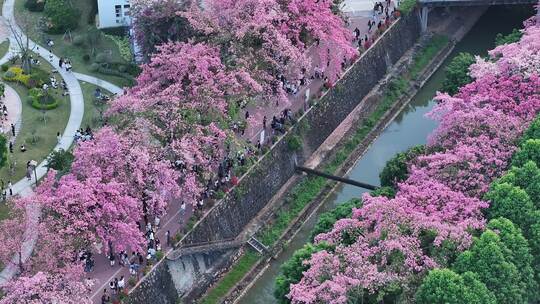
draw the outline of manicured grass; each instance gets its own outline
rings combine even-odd
[[[54,40],[54,46],[51,50],[58,56],[68,58],[72,61],[74,71],[94,76],[108,81],[121,87],[129,85],[129,81],[121,77],[113,76],[90,71],[90,66],[91,62],[86,62],[82,59],[85,54],[92,55],[90,50],[86,46],[79,47],[68,41],[63,34],[55,35],[42,32],[39,27],[40,21],[44,15],[42,12],[30,12],[24,8],[24,4],[25,0],[15,0],[15,14],[18,23],[24,31],[26,31],[28,36],[37,43],[44,46],[47,38]],[[89,25],[88,19],[90,18],[89,13],[92,7],[92,0],[77,0],[71,2],[78,8],[81,13],[80,23],[78,28],[70,33],[72,38],[81,35],[85,35],[90,27],[94,27],[94,25]],[[96,48],[98,52],[110,52],[112,61],[117,62],[124,62],[120,54],[117,44],[110,38],[103,36],[99,44]],[[25,23],[29,26],[24,26]]]
[[[80,82],[85,104],[85,110],[81,127],[85,128],[89,125],[93,130],[102,127],[100,109],[94,101],[94,93],[97,87],[97,86],[82,81]],[[102,94],[106,94],[111,96],[113,94],[103,89],[101,89]]]
[[[1,221],[8,218],[11,210],[8,205],[4,202],[0,202],[0,221]],[[2,267],[4,266],[0,264],[0,269],[4,268]]]
[[[9,40],[6,40],[1,43],[0,44],[0,58],[4,57],[7,52],[8,52],[10,44]]]
[[[248,251],[239,259],[235,265],[219,282],[215,287],[209,291],[206,295],[199,303],[206,304],[217,303],[221,297],[225,296],[229,289],[233,287],[251,268],[259,259],[259,255],[251,251]]]
[[[27,99],[28,93],[28,89],[22,85],[15,83],[7,83],[16,90],[20,97],[22,102],[22,126],[20,131],[16,138],[14,146],[14,153],[9,153],[8,163],[14,164],[14,170],[11,170],[7,167],[0,169],[0,179],[6,183],[10,180],[14,183],[24,177],[26,172],[26,163],[30,160],[34,160],[39,163],[44,160],[57,144],[57,132],[63,132],[69,118],[70,110],[70,101],[68,96],[61,96],[61,89],[50,89],[50,93],[55,97],[53,98],[60,100],[59,106],[55,109],[46,111],[44,120],[43,112],[32,107]],[[40,69],[50,72],[52,68],[49,64],[41,60]],[[25,144],[27,151],[23,153],[19,151],[22,144]],[[61,78],[58,74],[54,74],[58,82],[61,83]],[[66,136],[71,136],[67,133]]]
[[[334,159],[323,167],[323,172],[334,173],[369,133],[380,119],[405,92],[409,87],[410,79],[424,69],[438,52],[448,43],[448,38],[436,36],[414,59],[413,67],[417,70],[414,75],[412,70],[407,74],[393,81],[373,112],[356,130],[353,136],[339,149],[335,153]],[[315,177],[311,176],[304,179],[292,189],[286,199],[289,203],[281,209],[272,223],[257,233],[257,237],[265,244],[270,246],[274,244],[289,225],[310,202],[314,200],[325,187],[333,183],[321,177]],[[252,257],[246,257],[249,253],[242,255],[239,261],[215,286],[203,299],[202,303],[217,303],[251,268],[258,261],[258,256]],[[245,260],[250,261],[249,265]],[[232,272],[235,275],[229,276]]]

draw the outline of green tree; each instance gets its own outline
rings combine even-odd
[[[524,133],[521,138],[521,141],[524,142],[529,139],[540,139],[540,115],[533,120],[527,129]]]
[[[456,57],[454,57],[445,70],[445,81],[444,79],[442,90],[452,95],[456,94],[459,90],[459,88],[471,82],[473,80],[469,75],[469,66],[475,62],[474,56],[469,53],[460,52]]]
[[[520,30],[516,29],[513,29],[513,30],[510,34],[504,35],[500,33],[497,34],[495,41],[496,46],[500,46],[500,45],[513,43],[518,42],[521,38],[523,34]]]
[[[454,264],[454,270],[458,273],[464,273],[468,271],[475,273],[480,281],[484,283],[489,290],[495,295],[498,303],[528,303],[528,285],[522,276],[519,269],[513,262],[517,260],[521,261],[526,260],[517,254],[515,254],[500,238],[509,238],[509,236],[501,237],[499,234],[503,232],[487,229],[479,238],[475,238],[472,247],[468,250],[461,253]]]
[[[78,27],[79,22],[80,18],[80,11],[72,5],[71,1],[67,0],[47,0],[45,5],[44,12],[48,19],[50,23],[49,32],[54,33],[63,33],[69,30],[72,30]]]
[[[488,290],[484,283],[478,280],[474,274],[470,272],[466,272],[461,275],[456,273],[449,269],[435,269],[430,271],[427,277],[423,281],[416,294],[416,303],[423,304],[460,304],[464,303],[475,304],[496,304],[495,296]]]
[[[310,243],[306,243],[302,248],[295,251],[292,257],[281,266],[281,274],[276,279],[276,284],[274,294],[279,303],[290,303],[286,296],[290,291],[290,285],[293,284],[298,283],[302,277],[302,273],[308,270],[308,266],[304,265],[304,261],[310,259],[312,254],[324,250],[329,250],[333,247],[324,243],[314,245]]]
[[[491,188],[484,197],[484,199],[490,201],[490,207],[487,211],[487,215],[488,219],[492,219],[502,217],[509,219],[514,223],[518,223],[524,229],[530,225],[531,219],[535,210],[534,206],[527,193],[522,189],[507,183],[494,183]]]
[[[361,203],[361,199],[352,199],[339,205],[335,208],[329,211],[322,214],[319,218],[311,233],[311,240],[313,240],[318,234],[327,232],[331,230],[337,220],[349,217],[352,215],[352,209],[356,207],[360,207]]]
[[[44,10],[45,0],[26,0],[25,4],[24,5],[29,11],[36,12],[40,12]]]
[[[540,139],[528,139],[522,144],[518,150],[514,155],[512,159],[512,166],[522,166],[529,161],[535,162],[537,166],[540,166]]]
[[[528,241],[531,251],[533,257],[533,261],[532,265],[534,272],[535,276],[535,280],[540,287],[540,211],[536,211],[533,216],[532,223],[526,235],[525,235]]]
[[[522,189],[526,192],[533,203],[536,209],[540,209],[540,168],[532,161],[527,161],[523,166],[519,167],[513,167],[503,176],[496,183],[506,183],[511,184]]]
[[[374,197],[378,196],[382,196],[390,198],[394,198],[396,194],[396,190],[394,188],[386,186],[384,186],[370,192],[372,193],[369,194]]]
[[[425,153],[425,146],[421,145],[412,147],[406,151],[396,154],[393,158],[388,161],[379,176],[380,180],[382,186],[392,187],[395,188],[398,183],[405,180],[408,176],[408,169],[407,164],[412,160]]]
[[[505,218],[499,218],[489,221],[487,228],[498,233],[502,243],[504,244],[507,249],[506,254],[507,259],[516,266],[520,273],[521,281],[525,286],[526,290],[525,295],[531,300],[536,299],[538,294],[538,286],[535,280],[535,276],[532,265],[533,265],[533,257],[531,253],[531,249],[527,240],[522,233],[522,229],[518,228],[519,225],[513,223],[509,220]]]
[[[47,159],[48,163],[47,164],[47,168],[56,170],[61,175],[65,174],[71,169],[71,165],[74,159],[74,155],[71,152],[61,149],[52,152]]]

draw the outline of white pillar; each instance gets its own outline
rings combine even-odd
[[[420,20],[421,24],[421,32],[424,33],[427,31],[428,19],[429,8],[425,6],[423,7],[422,7],[420,12],[419,13]]]

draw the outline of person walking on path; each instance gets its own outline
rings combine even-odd
[[[15,135],[16,137],[15,130],[15,126],[12,122],[11,124],[11,130],[13,138]]]
[[[12,186],[13,186],[11,181],[8,181],[8,185],[9,193],[10,196],[13,196],[13,191]]]

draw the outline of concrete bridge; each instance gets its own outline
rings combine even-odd
[[[418,0],[418,4],[420,8],[418,12],[419,20],[420,18],[422,32],[427,31],[428,17],[430,9],[438,7],[447,7],[445,8],[464,6],[481,6],[504,5],[513,5],[534,4],[538,3],[538,0]],[[539,12],[539,18],[540,16],[540,10]]]

